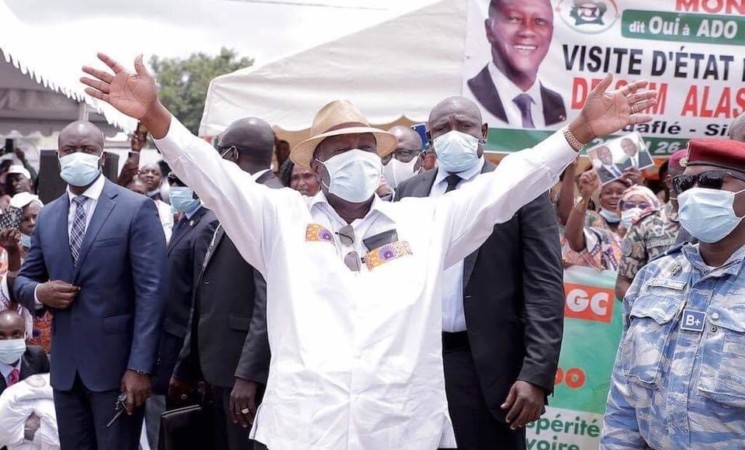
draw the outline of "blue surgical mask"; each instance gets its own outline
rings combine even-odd
[[[21,234],[20,244],[22,247],[29,248],[31,247],[31,236],[25,234]]]
[[[329,185],[325,186],[329,193],[352,203],[361,203],[370,199],[380,185],[381,179],[382,161],[378,154],[357,149],[352,149],[334,156],[323,162],[317,161],[325,166],[330,177]]]
[[[177,212],[189,212],[197,208],[200,203],[199,200],[193,197],[194,192],[191,188],[178,186],[172,186],[170,190],[169,197],[172,209]]]
[[[10,365],[18,361],[26,351],[26,343],[24,339],[13,339],[9,340],[0,340],[0,362]]]
[[[693,187],[678,195],[680,225],[695,238],[704,243],[713,243],[718,242],[725,238],[736,228],[743,218],[737,217],[734,211],[734,204],[735,196],[745,190],[735,192],[697,187]]]
[[[607,223],[612,224],[618,224],[621,220],[621,218],[616,212],[605,209],[601,207],[600,212],[599,210],[599,215],[605,219]]]
[[[61,178],[70,185],[78,187],[82,187],[90,185],[101,174],[99,163],[101,156],[80,152],[76,152],[59,158],[61,169]]]
[[[479,139],[471,135],[454,130],[434,139],[433,144],[439,163],[442,169],[450,173],[459,173],[470,169],[476,165],[479,160],[478,151]]]

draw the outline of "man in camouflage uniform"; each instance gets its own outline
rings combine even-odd
[[[680,206],[679,223],[700,242],[670,249],[667,255],[653,261],[640,270],[624,300],[624,330],[613,373],[600,448],[604,450],[651,448],[657,450],[708,449],[745,449],[745,270],[745,197],[745,143],[735,141],[690,140],[687,166],[683,175],[676,178],[673,183]]]
[[[618,299],[623,299],[637,272],[651,260],[662,254],[675,244],[679,229],[677,200],[671,188],[671,182],[672,178],[683,173],[684,168],[680,165],[681,159],[687,154],[687,150],[680,150],[671,156],[668,162],[668,172],[664,181],[671,193],[670,201],[661,209],[645,211],[634,223],[627,232],[622,242],[622,255],[619,265],[615,291]]]

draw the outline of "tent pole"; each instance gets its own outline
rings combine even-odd
[[[78,103],[78,120],[87,121],[89,120],[89,112],[88,110],[87,103],[83,101],[83,102]]]

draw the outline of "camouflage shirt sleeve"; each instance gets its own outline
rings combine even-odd
[[[622,357],[622,353],[629,325],[628,317],[634,302],[638,295],[645,281],[644,271],[634,281],[627,292],[623,302],[624,308],[624,327],[612,374],[610,391],[604,417],[603,430],[601,437],[600,449],[604,450],[639,449],[649,448],[647,444],[641,435],[635,409],[627,400],[630,395],[629,386],[623,371],[624,362]]]
[[[633,280],[640,268],[644,266],[648,261],[648,254],[646,248],[643,234],[644,228],[641,222],[632,226],[624,237],[622,244],[622,254],[618,270],[618,274],[630,280]]]

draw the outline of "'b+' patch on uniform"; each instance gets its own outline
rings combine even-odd
[[[689,309],[684,309],[680,328],[681,330],[697,332],[702,332],[705,325],[706,313]]]

